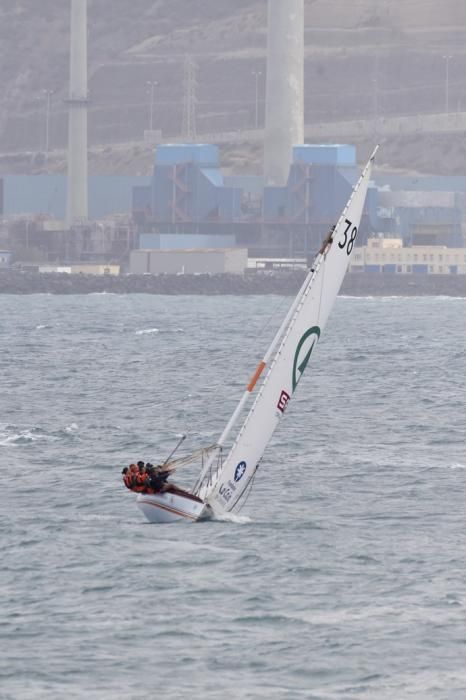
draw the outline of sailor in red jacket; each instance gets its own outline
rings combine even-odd
[[[148,477],[144,463],[145,462],[139,461],[137,467],[138,465],[138,470],[135,476],[135,485],[134,490],[138,492],[143,492],[145,489],[147,483]]]

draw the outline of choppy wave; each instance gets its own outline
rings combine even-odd
[[[57,436],[39,428],[25,429],[17,431],[18,429],[14,429],[7,430],[0,441],[0,445],[4,446],[9,445],[22,445],[42,440],[55,441],[60,440]]]
[[[466,681],[464,666],[464,578],[466,470],[461,376],[466,376],[463,305],[452,299],[338,299],[327,327],[286,414],[264,456],[252,490],[240,513],[196,524],[148,525],[122,482],[121,468],[140,455],[151,461],[165,459],[186,430],[183,452],[193,451],[218,439],[233,411],[274,323],[257,339],[269,301],[261,297],[169,297],[110,295],[102,303],[85,296],[5,296],[0,312],[2,375],[0,398],[0,542],[2,613],[0,621],[2,700],[120,700],[150,698],[208,700],[312,700],[371,700],[463,698]],[[188,488],[197,480],[199,463],[176,471],[175,481]]]
[[[39,427],[25,428],[19,428],[18,426],[10,425],[0,426],[0,446],[20,446],[42,441],[55,442],[74,436],[79,432],[78,424],[73,423],[61,429],[52,431],[48,431]]]

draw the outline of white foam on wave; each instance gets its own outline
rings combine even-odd
[[[118,522],[118,517],[112,515],[92,513],[90,514],[78,514],[73,516],[76,520],[85,522],[100,521],[111,521]]]
[[[223,522],[230,522],[236,524],[242,525],[249,524],[255,522],[249,516],[237,514],[226,512],[222,514],[215,514],[211,519],[216,521]]]
[[[136,331],[136,335],[142,335],[158,333],[161,331],[157,328],[152,328],[150,329],[145,329]]]
[[[136,335],[141,335],[161,333],[183,333],[185,329],[179,327],[172,329],[168,328],[164,329],[156,328],[142,329],[136,331]]]
[[[17,426],[13,425],[0,425],[0,446],[6,446],[15,447],[27,445],[38,441],[55,442],[60,441],[63,437],[63,432],[72,435],[79,431],[79,427],[76,423],[72,423],[57,433],[50,433],[40,428],[35,427],[31,428],[21,429]]]
[[[364,301],[367,300],[374,300],[382,297],[373,296],[369,295],[361,296],[363,295],[358,295],[340,294],[342,295],[338,295],[338,300]],[[392,297],[395,298],[397,297]]]
[[[0,440],[0,446],[18,446],[42,440],[54,442],[59,440],[59,438],[55,436],[29,430],[24,430],[7,436],[2,440]]]
[[[466,464],[456,463],[454,463],[450,465],[451,470],[452,469],[466,469]]]

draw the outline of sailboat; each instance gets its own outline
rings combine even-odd
[[[217,443],[191,456],[201,460],[201,470],[195,485],[190,491],[177,488],[154,494],[139,494],[136,503],[150,522],[196,521],[206,517],[219,516],[235,509],[251,486],[268,443],[290,403],[317,344],[339,291],[354,249],[362,215],[373,162],[377,151],[377,145],[366,165],[338,221],[325,239],[308,272],[307,276],[267,351],[248,384],[246,389]],[[257,395],[229,451],[225,454],[225,444],[257,386]],[[190,460],[190,456],[169,462],[166,469],[173,470]],[[259,380],[268,367],[261,385]]]

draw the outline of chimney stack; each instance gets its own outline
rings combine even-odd
[[[264,174],[268,184],[282,186],[286,184],[292,159],[292,146],[303,143],[304,137],[304,0],[268,0],[268,37],[264,160]]]
[[[69,120],[68,143],[68,185],[67,208],[67,227],[86,222],[88,218],[88,174],[87,131],[88,92],[87,81],[87,0],[71,0],[71,33],[70,66]]]

